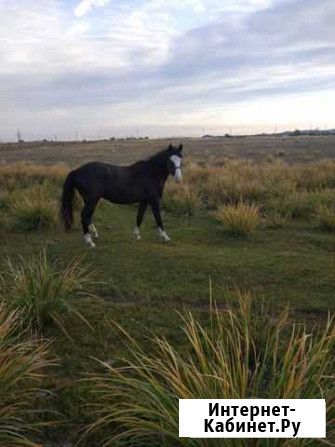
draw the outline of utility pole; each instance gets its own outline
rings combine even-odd
[[[20,129],[19,131],[18,129],[17,134],[17,139],[19,143],[22,141]]]

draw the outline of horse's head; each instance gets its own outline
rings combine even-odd
[[[167,166],[169,174],[171,174],[174,178],[178,182],[182,180],[182,174],[181,170],[182,166],[182,152],[183,146],[182,143],[179,147],[175,147],[172,145],[169,146],[167,150],[168,154],[168,162]]]

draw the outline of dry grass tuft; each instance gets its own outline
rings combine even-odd
[[[10,191],[14,191],[19,189],[26,188],[40,184],[43,184],[47,179],[58,183],[62,182],[69,170],[69,168],[64,164],[49,166],[25,163],[16,163],[12,164],[0,165],[0,188]]]
[[[328,424],[333,420],[335,407],[335,395],[331,373],[334,363],[332,352],[335,341],[335,330],[334,319],[329,319],[325,329],[308,333],[304,325],[296,326],[290,322],[287,310],[282,312],[277,319],[269,318],[269,309],[264,305],[254,305],[249,294],[238,293],[238,308],[229,304],[225,311],[210,311],[210,327],[204,327],[190,312],[183,320],[183,326],[187,339],[187,346],[180,353],[166,339],[153,336],[142,345],[137,342],[123,329],[116,325],[129,350],[131,360],[123,360],[120,366],[104,365],[106,373],[96,374],[89,379],[93,387],[92,413],[94,420],[85,433],[86,437],[97,432],[102,446],[121,445],[140,446],[144,445],[231,446],[231,439],[208,439],[179,439],[178,434],[179,420],[178,399],[206,399],[219,397],[226,399],[253,398],[291,399],[326,398]],[[234,439],[235,447],[246,447],[251,444],[249,439]],[[282,445],[282,439],[268,439],[265,445],[275,447]],[[305,440],[296,439],[297,445],[305,445]],[[328,436],[331,429],[329,425]]]
[[[11,195],[10,206],[10,213],[13,220],[13,229],[20,231],[34,231],[49,228],[57,224],[57,206],[56,202],[53,198],[50,190],[47,185],[39,185],[23,191],[21,190]]]
[[[335,233],[335,207],[330,208],[325,206],[321,206],[318,210],[317,216],[319,229],[320,228],[329,232]]]
[[[227,232],[236,235],[246,237],[250,237],[254,234],[256,229],[260,222],[259,209],[256,205],[252,204],[246,204],[241,201],[236,205],[225,205],[221,206],[215,214],[215,216],[223,225],[223,229]]]
[[[70,304],[69,299],[74,296],[93,296],[87,291],[93,282],[96,272],[84,265],[81,257],[76,257],[62,270],[58,270],[56,266],[50,262],[44,250],[39,256],[25,259],[21,257],[16,262],[11,259],[7,260],[5,272],[0,276],[1,286],[1,295],[12,309],[21,309],[22,317],[27,326],[31,325],[42,333],[44,326],[53,323],[66,333],[66,318],[72,313],[90,326],[78,310]]]
[[[38,446],[32,439],[48,424],[40,419],[43,412],[41,405],[41,395],[46,396],[51,393],[41,388],[41,382],[45,376],[43,370],[55,362],[48,360],[49,343],[29,337],[29,330],[22,330],[22,323],[23,313],[17,310],[8,311],[3,301],[0,301],[0,443],[1,447]],[[38,406],[39,410],[35,410]]]
[[[194,214],[201,206],[201,197],[199,193],[191,184],[185,180],[181,183],[176,183],[172,181],[167,183],[164,194],[163,199],[163,207],[167,210],[175,213],[178,215],[184,215],[189,216]]]

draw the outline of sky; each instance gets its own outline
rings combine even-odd
[[[235,134],[269,132],[300,128],[335,128],[335,0],[4,0],[0,1],[0,141],[16,140],[19,129],[23,139],[59,138],[66,139],[136,136],[160,137],[231,133]]]

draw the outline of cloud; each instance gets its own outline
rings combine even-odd
[[[78,17],[82,17],[88,13],[93,7],[100,7],[104,6],[110,2],[110,0],[82,0],[74,9],[74,15]]]
[[[328,0],[317,2],[310,0],[206,0],[131,0],[131,2],[83,1],[77,7],[84,4],[75,16],[65,0],[28,0],[23,4],[18,0],[13,0],[0,5],[2,24],[0,31],[0,113],[3,129],[30,128],[37,132],[38,126],[51,132],[76,126],[89,129],[94,133],[94,128],[136,128],[138,123],[159,133],[159,129],[198,129],[204,126],[217,126],[230,120],[237,126],[239,115],[241,126],[245,121],[254,126],[266,124],[266,115],[275,121],[276,109],[279,122],[285,120],[284,101],[293,108],[290,120],[295,114],[303,122],[313,114],[334,125],[335,112],[331,92],[335,92],[335,2]],[[304,94],[310,99],[308,111],[302,107]],[[312,101],[323,106],[322,114],[312,107]],[[102,11],[99,7],[93,15],[86,13],[95,6],[107,6]],[[246,117],[244,110],[250,111],[250,122]]]

